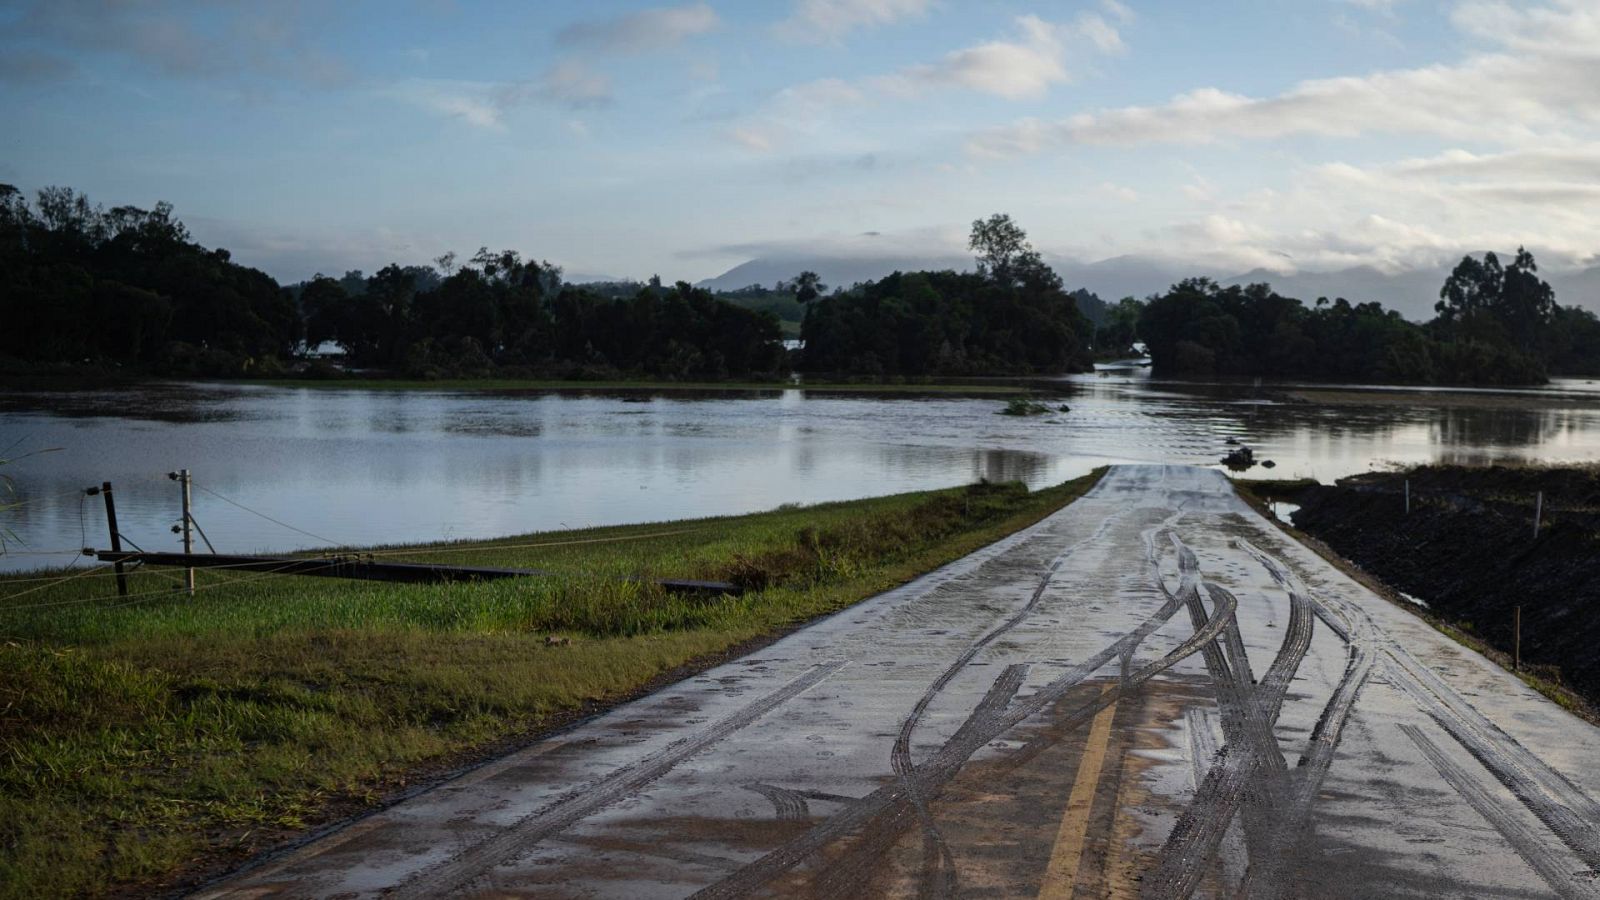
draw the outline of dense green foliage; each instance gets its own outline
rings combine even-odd
[[[1492,253],[1480,261],[1466,257],[1443,284],[1435,320],[1419,326],[1375,302],[1354,304],[1320,298],[1311,306],[1276,293],[1266,284],[1224,287],[1208,279],[1188,279],[1144,303],[1137,320],[1137,336],[1147,344],[1154,369],[1167,374],[1279,377],[1434,384],[1523,384],[1544,382],[1547,371],[1588,374],[1600,366],[1600,322],[1586,310],[1559,307],[1549,286],[1538,278],[1532,255],[1520,250],[1513,265],[1502,268]]]
[[[107,211],[67,188],[45,188],[32,205],[11,185],[0,185],[0,313],[7,326],[0,330],[0,354],[29,362],[102,362],[153,365],[184,374],[225,366],[243,372],[292,352],[301,335],[301,324],[292,299],[265,273],[233,263],[226,250],[209,250],[194,243],[167,203],[148,210],[125,205]]]
[[[1085,370],[1090,362],[1086,340],[1092,329],[1054,271],[1044,264],[1009,217],[999,215],[974,223],[971,246],[978,254],[978,272],[900,272],[810,302],[802,325],[806,371],[898,376],[1068,372]]]
[[[714,294],[682,282],[564,284],[558,266],[484,248],[462,264],[448,253],[428,266],[390,265],[369,276],[357,270],[281,288],[270,276],[196,243],[168,205],[103,209],[69,188],[44,188],[31,204],[14,186],[0,185],[0,362],[12,367],[83,363],[178,375],[277,375],[309,348],[336,343],[350,365],[418,379],[465,378],[764,380],[784,375],[792,365],[781,338],[798,334],[805,342],[797,362],[807,373],[874,377],[1083,372],[1092,358],[1126,357],[1143,340],[1157,372],[1184,375],[1256,376],[1420,383],[1525,384],[1556,374],[1600,374],[1600,319],[1585,309],[1561,306],[1524,249],[1506,266],[1493,255],[1463,259],[1445,281],[1434,321],[1418,325],[1377,304],[1320,299],[1310,306],[1261,284],[1224,287],[1208,279],[1189,279],[1142,303],[1129,297],[1111,305],[1083,289],[1069,293],[1017,224],[1001,213],[973,223],[970,241],[977,271],[901,272],[830,293],[813,271],[789,281]],[[313,374],[338,374],[326,363],[310,367]]]
[[[778,375],[786,365],[776,317],[720,301],[709,292],[681,282],[669,289],[658,282],[642,286],[632,297],[612,297],[562,284],[556,266],[522,260],[517,253],[480,251],[471,261],[424,291],[417,284],[436,278],[435,270],[389,266],[366,279],[356,293],[343,281],[320,277],[304,285],[300,295],[310,342],[338,342],[357,363],[399,370],[411,377],[483,377],[495,372],[530,376],[597,377],[639,374],[671,378],[714,379]]]
[[[798,291],[790,283],[780,282],[770,289],[757,283],[731,291],[717,291],[716,296],[720,300],[760,312],[769,312],[778,318],[781,329],[786,337],[799,337],[806,306],[799,298]]]
[[[1125,297],[1114,305],[1105,305],[1101,318],[1096,322],[1095,343],[1096,353],[1104,357],[1117,358],[1135,355],[1134,344],[1138,339],[1138,325],[1145,306],[1133,297]]]
[[[562,284],[558,267],[522,260],[517,253],[481,251],[459,268],[449,253],[435,267],[391,265],[368,277],[354,271],[339,279],[321,276],[286,289],[263,272],[232,263],[227,250],[209,250],[194,242],[166,203],[148,211],[128,206],[105,210],[69,188],[46,188],[31,205],[14,186],[0,185],[0,312],[8,325],[0,334],[0,355],[27,363],[107,363],[172,374],[276,374],[303,347],[333,341],[344,348],[351,362],[425,378],[487,376],[610,377],[631,374],[677,379],[766,378],[788,369],[776,315],[719,301],[707,291],[655,281],[626,296],[607,296]]]

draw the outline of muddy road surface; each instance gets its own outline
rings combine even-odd
[[[1251,512],[1217,471],[1183,467],[1117,467],[1086,497],[1034,527],[946,568],[831,617],[751,655],[628,705],[207,888],[204,897],[814,897],[1600,897],[1600,732],[1363,588]]]

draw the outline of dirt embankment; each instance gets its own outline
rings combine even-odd
[[[1512,652],[1514,607],[1522,606],[1521,650],[1525,666],[1594,700],[1600,699],[1600,469],[1429,466],[1402,472],[1363,475],[1307,490],[1295,499],[1302,505],[1292,522],[1394,587],[1425,601],[1432,611],[1506,653]],[[1538,538],[1532,535],[1536,493],[1543,491],[1544,501]],[[1410,479],[1411,512],[1405,513],[1404,488]]]

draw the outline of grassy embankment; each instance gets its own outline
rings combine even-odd
[[[1484,634],[1461,609],[1442,606],[1420,606],[1403,598],[1393,583],[1404,583],[1403,573],[1383,559],[1368,558],[1365,565],[1349,558],[1329,542],[1344,544],[1341,535],[1329,534],[1321,529],[1308,531],[1275,517],[1267,506],[1273,501],[1302,502],[1311,492],[1331,490],[1313,479],[1278,480],[1234,479],[1240,497],[1290,535],[1379,596],[1420,619],[1450,639],[1494,662],[1558,705],[1596,725],[1600,725],[1600,707],[1596,707],[1597,696],[1577,690],[1564,679],[1561,666],[1525,661],[1520,669],[1515,666],[1505,628]],[[1455,526],[1447,526],[1446,533],[1429,536],[1448,560],[1476,555],[1490,559],[1505,556],[1502,539],[1485,543],[1464,532],[1449,536]],[[1381,532],[1382,526],[1354,519],[1346,524],[1350,530]],[[1436,600],[1440,596],[1423,584],[1408,584],[1404,587]],[[1379,534],[1379,542],[1401,543],[1397,535]],[[1419,469],[1375,477],[1401,479]],[[1412,499],[1419,510],[1429,500],[1420,493]],[[1455,468],[1471,480],[1475,472],[1496,471]],[[1386,525],[1394,520],[1392,512],[1382,517]],[[1459,525],[1472,521],[1467,518],[1454,518]],[[1524,467],[1529,473],[1541,471],[1540,467]],[[1533,590],[1529,599],[1539,599],[1541,593]]]
[[[199,570],[196,597],[174,594],[173,570],[137,572],[123,601],[104,570],[59,583],[26,576],[0,579],[0,852],[0,896],[91,895],[187,884],[307,829],[383,802],[398,790],[525,742],[532,737],[924,573],[1038,520],[1081,495],[1099,478],[1097,473],[1034,493],[1017,484],[986,485],[695,521],[553,533],[487,542],[396,549],[392,559],[538,567],[559,577],[454,585],[403,585]],[[748,587],[739,597],[675,595],[618,576],[730,579]]]

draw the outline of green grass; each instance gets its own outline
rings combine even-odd
[[[663,391],[772,391],[790,389],[826,392],[895,393],[942,393],[1010,396],[1034,393],[1034,389],[1022,384],[987,382],[974,383],[842,381],[808,381],[802,384],[779,381],[680,382],[660,380],[628,379],[609,381],[587,381],[490,378],[432,380],[352,378],[324,379],[285,379],[237,379],[238,383],[331,390],[408,391],[421,390],[444,391]]]
[[[1080,495],[1098,479],[1098,473],[1034,493],[1017,484],[985,485],[696,521],[555,533],[483,542],[379,550],[395,559],[536,567],[557,573],[552,577],[451,585],[403,585],[198,569],[195,597],[174,592],[173,570],[136,572],[122,601],[104,571],[62,582],[36,581],[42,573],[0,579],[0,840],[0,897],[136,892],[181,883],[268,847],[306,828],[379,803],[398,788],[490,752],[511,748],[587,709],[621,701],[654,681],[895,586],[1036,521]],[[671,594],[618,575],[732,580],[748,588],[738,597]]]
[[[1319,480],[1312,478],[1277,479],[1232,477],[1231,479],[1237,488],[1250,492],[1260,497],[1280,498],[1293,496],[1320,484]]]

